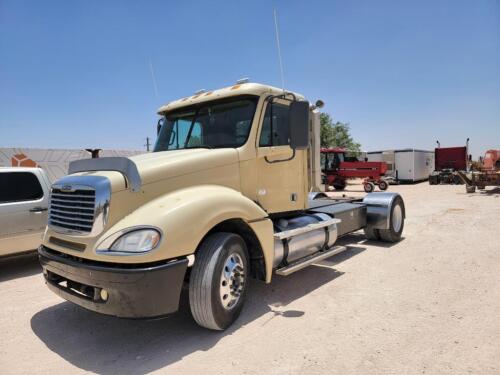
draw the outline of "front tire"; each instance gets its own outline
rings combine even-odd
[[[189,287],[189,294],[190,308],[194,319],[199,325],[212,330],[223,330],[230,326],[238,317],[242,309],[247,291],[249,270],[248,253],[244,240],[236,234],[220,232],[209,235],[201,244],[196,255],[196,260],[191,273]]]
[[[368,183],[364,183],[364,190],[366,193],[370,193],[374,191],[375,189],[375,185],[371,182],[366,182]]]

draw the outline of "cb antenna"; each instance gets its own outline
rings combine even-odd
[[[149,59],[149,65],[152,79],[155,95],[157,100],[159,100],[159,95],[157,83],[153,66],[151,59]]]
[[[277,19],[277,13],[276,9],[273,10],[275,29],[275,33],[278,52],[280,70],[282,87],[283,91],[285,91],[285,87],[284,74],[282,59],[281,52],[279,35],[279,31]]]

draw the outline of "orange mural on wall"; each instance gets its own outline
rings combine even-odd
[[[19,153],[12,156],[11,160],[13,168],[14,167],[38,167],[38,164],[34,161],[29,158],[24,154],[23,153]]]

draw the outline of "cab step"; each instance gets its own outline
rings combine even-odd
[[[341,222],[341,220],[337,218],[332,218],[332,219],[320,221],[319,222],[310,224],[302,227],[284,231],[274,233],[274,238],[280,240],[286,239],[292,237],[305,233],[318,229],[330,226],[330,225],[337,224]]]
[[[287,276],[308,266],[312,264],[320,261],[347,250],[347,247],[343,246],[334,246],[329,249],[324,251],[320,251],[305,257],[297,260],[291,263],[284,267],[280,268],[275,271],[276,274],[282,276]]]

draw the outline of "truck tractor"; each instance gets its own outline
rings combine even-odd
[[[404,200],[396,193],[371,193],[362,198],[329,199],[319,188],[321,182],[319,101],[313,106],[300,94],[256,83],[240,82],[229,87],[195,94],[169,103],[159,108],[158,136],[152,153],[128,157],[112,157],[74,161],[70,164],[69,175],[55,182],[51,188],[48,223],[39,254],[47,286],[62,298],[95,312],[125,318],[156,318],[177,311],[182,290],[188,297],[192,316],[199,325],[214,330],[224,330],[235,321],[242,310],[251,277],[269,284],[274,274],[286,276],[347,249],[336,244],[338,237],[363,229],[369,240],[395,242],[401,239],[405,217]]]
[[[468,171],[468,151],[469,139],[467,139],[466,146],[452,147],[441,147],[438,140],[438,146],[435,150],[435,164],[434,171],[429,176],[429,185],[446,184],[460,184],[464,183],[456,171]]]

